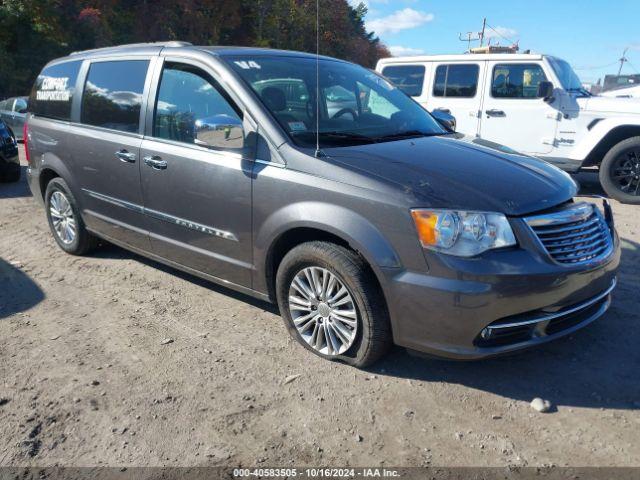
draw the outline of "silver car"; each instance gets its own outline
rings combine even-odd
[[[28,97],[12,97],[0,102],[0,117],[13,131],[18,141],[23,141],[23,129],[28,108]]]
[[[252,48],[198,47],[176,42],[118,47],[78,53],[49,63],[37,78],[31,98],[25,145],[29,163],[28,176],[32,194],[44,204],[51,231],[61,249],[73,255],[86,254],[103,239],[168,265],[278,305],[288,331],[304,347],[322,357],[364,367],[379,358],[393,344],[448,357],[468,359],[492,356],[547,342],[587,325],[607,311],[621,253],[609,206],[573,201],[578,188],[567,174],[545,162],[446,130],[424,109],[378,74],[348,62],[301,53]]]

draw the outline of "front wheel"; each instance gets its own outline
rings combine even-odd
[[[627,139],[616,144],[605,156],[600,166],[599,176],[602,187],[609,196],[623,203],[632,204],[640,204],[640,136]]]
[[[391,334],[388,313],[379,287],[365,261],[353,251],[331,243],[317,241],[302,244],[291,250],[283,259],[278,269],[276,280],[276,293],[281,314],[292,337],[307,349],[326,359],[339,360],[354,366],[363,367],[370,365],[386,353],[391,343]]]

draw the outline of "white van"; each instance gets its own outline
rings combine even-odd
[[[429,110],[442,110],[456,117],[458,131],[504,145],[521,152],[543,158],[568,171],[574,172],[584,167],[599,167],[601,184],[608,195],[622,202],[640,204],[640,99],[595,97],[583,89],[579,79],[567,62],[555,57],[537,54],[508,54],[473,54],[402,57],[379,60],[376,70]]]

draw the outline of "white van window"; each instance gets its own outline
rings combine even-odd
[[[475,64],[453,64],[449,65],[439,65],[436,69],[433,91],[433,95],[437,97],[456,97],[471,98],[476,95],[479,72],[479,66]]]
[[[397,66],[390,66],[386,67],[382,70],[382,74],[386,77],[399,89],[410,96],[419,96],[422,94],[425,72],[425,67],[418,65],[399,65]]]
[[[533,99],[537,98],[538,86],[540,82],[546,81],[546,77],[540,65],[536,64],[498,64],[493,68],[491,95],[495,98],[508,98]]]

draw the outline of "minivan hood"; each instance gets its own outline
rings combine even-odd
[[[428,137],[348,147],[324,149],[325,154],[343,167],[376,177],[381,181],[392,182],[414,197],[415,207],[450,208],[499,212],[515,216],[549,208],[571,199],[577,192],[577,186],[568,174],[544,161],[519,154],[505,147],[471,137],[456,135]]]

